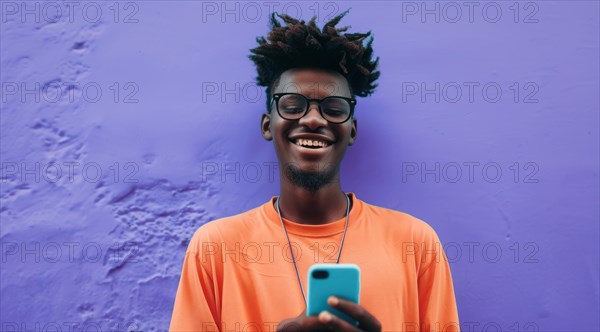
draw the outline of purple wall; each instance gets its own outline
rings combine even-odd
[[[256,36],[266,34],[269,6],[306,19],[318,13],[320,24],[349,6],[353,8],[343,22],[355,31],[373,30],[382,73],[375,95],[358,101],[357,116],[359,122],[357,143],[349,149],[343,166],[343,188],[369,203],[408,212],[430,223],[438,232],[451,263],[463,331],[599,331],[599,5],[598,1],[466,2],[211,2],[189,1],[101,2],[1,1],[1,7],[1,221],[1,331],[154,331],[167,330],[187,242],[195,230],[205,222],[248,210],[278,194],[277,160],[271,142],[265,142],[258,129],[265,94],[252,83],[256,73],[247,56]]]

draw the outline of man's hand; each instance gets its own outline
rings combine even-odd
[[[350,331],[354,332],[365,331],[381,331],[381,324],[376,318],[360,305],[350,301],[332,296],[328,300],[329,305],[345,313],[359,322],[359,326],[354,326],[333,314],[326,311],[321,312],[318,316],[306,316],[306,309],[299,316],[282,321],[277,328],[277,332],[312,331],[326,330],[341,331]]]

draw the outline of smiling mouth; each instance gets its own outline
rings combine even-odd
[[[293,140],[289,140],[291,143],[297,145],[301,147],[312,149],[320,149],[325,148],[333,144],[332,142],[329,142],[321,140],[301,139],[295,139]]]

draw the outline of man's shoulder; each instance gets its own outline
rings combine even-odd
[[[190,241],[189,249],[198,248],[201,243],[214,242],[222,242],[232,239],[231,235],[239,235],[242,230],[246,227],[248,223],[255,221],[260,217],[260,210],[261,206],[257,206],[246,211],[233,215],[218,218],[205,222],[196,229]]]
[[[389,228],[393,231],[396,231],[404,233],[408,232],[417,238],[425,238],[432,237],[437,238],[437,235],[434,229],[429,223],[418,217],[410,213],[394,209],[363,202],[366,214],[375,221],[381,223],[383,227]]]

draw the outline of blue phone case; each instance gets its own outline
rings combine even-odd
[[[355,264],[315,264],[310,267],[308,271],[308,298],[306,311],[308,316],[317,316],[321,311],[326,310],[354,325],[358,323],[355,319],[332,307],[327,304],[328,297],[333,295],[354,302],[358,304],[360,296],[360,268]],[[325,273],[329,276],[324,277]]]

